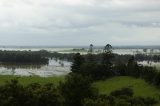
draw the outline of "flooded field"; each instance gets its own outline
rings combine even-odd
[[[48,65],[37,65],[21,64],[1,64],[0,67],[0,75],[12,75],[27,76],[31,76],[35,75],[37,76],[46,77],[58,75],[65,75],[69,73],[70,71],[70,67],[71,63],[66,61],[56,60],[53,59],[52,61],[51,59]]]
[[[0,75],[14,75],[27,76],[31,76],[35,75],[37,76],[46,77],[58,75],[65,75],[69,73],[70,71],[70,69],[71,63],[66,61],[57,60],[53,59],[54,60],[50,60],[48,65],[42,65],[24,64],[0,64]],[[87,52],[89,48],[72,48],[66,47],[62,48],[54,47],[56,48],[50,47],[0,47],[0,50],[8,50],[13,51],[11,50],[18,51],[25,51],[23,50],[30,51],[28,50],[33,51],[46,50],[50,52],[67,53],[75,53],[80,52],[81,54],[85,54],[89,53]],[[118,49],[113,49],[113,53],[122,54],[120,55],[128,54],[132,54],[132,55],[140,53],[145,54],[160,54],[160,49],[126,49],[120,48]],[[160,69],[160,63],[151,62],[143,61],[142,62],[138,62],[138,63],[143,65],[154,66]],[[95,54],[104,52],[102,48],[95,48],[94,51]]]
[[[147,61],[139,61],[138,64],[141,64],[145,66],[150,66],[155,67],[160,70],[160,62]]]

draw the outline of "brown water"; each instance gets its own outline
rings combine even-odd
[[[70,67],[71,63],[66,61],[57,60],[57,61],[53,59],[54,60],[50,60],[48,65],[38,65],[22,64],[1,64],[0,67],[0,75],[14,75],[27,76],[31,76],[35,75],[43,77],[55,76],[60,75],[65,75],[69,73],[70,71]]]
[[[50,60],[49,64],[47,65],[41,65],[23,64],[0,64],[0,75],[14,75],[27,76],[31,76],[35,75],[43,77],[46,77],[58,75],[65,75],[69,73],[70,71],[70,67],[71,63],[66,61],[62,61],[58,60],[59,61],[54,60]],[[0,47],[0,50],[13,50],[20,51],[29,50],[33,51],[46,50],[50,52],[68,53],[74,53],[73,48],[34,48],[28,47],[30,48],[24,47],[6,47]],[[131,54],[133,55],[139,53],[151,53],[151,50],[152,49],[148,49],[148,50],[144,52],[143,49],[113,49],[113,52],[119,54]],[[140,64],[154,66],[159,68],[160,70],[160,63],[158,63],[150,62],[149,64],[145,61],[141,62],[139,62]],[[102,49],[94,49],[94,53],[98,53],[102,52]],[[160,55],[160,50],[158,49],[154,49],[152,52],[155,53],[159,53]],[[79,52],[82,54],[86,54],[88,52]]]

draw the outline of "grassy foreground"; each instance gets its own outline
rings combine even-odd
[[[135,96],[149,97],[153,97],[159,100],[160,100],[160,90],[151,85],[150,85],[147,83],[142,79],[138,79],[131,77],[123,76],[119,76],[121,77],[115,77],[102,81],[98,81],[93,84],[93,86],[94,86],[99,90],[100,94],[108,94],[113,91],[116,90],[120,89],[124,87],[131,87],[134,91]],[[59,76],[49,77],[45,78],[36,76],[27,77],[13,76],[5,76],[1,75],[0,78],[0,85],[2,85],[7,81],[13,79],[17,79],[21,84],[26,85],[30,84],[31,83],[41,83],[39,84],[53,83],[57,86],[60,81],[64,81],[65,77],[66,76]]]
[[[47,77],[47,78],[35,76],[26,77],[22,76],[24,77],[18,76],[5,76],[1,75],[0,78],[0,85],[2,85],[7,81],[8,81],[12,79],[16,79],[23,85],[27,85],[33,83],[41,83],[39,84],[53,83],[56,85],[59,85],[57,84],[61,81],[64,81],[65,76],[61,76]]]
[[[138,79],[131,77],[123,76],[119,76],[121,77],[115,77],[102,81],[95,82],[94,85],[97,89],[98,87],[99,92],[102,94],[108,94],[113,91],[116,90],[120,89],[124,87],[131,87],[133,89],[134,93],[135,96],[150,97],[152,97],[158,100],[160,100],[160,90],[151,85],[150,85],[147,83],[142,79]]]

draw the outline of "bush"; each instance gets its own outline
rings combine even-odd
[[[131,96],[132,98],[133,94],[133,90],[130,88],[122,88],[122,89],[111,92],[111,95],[114,96],[118,97],[119,96]]]
[[[65,106],[82,106],[82,103],[85,97],[86,98],[92,97],[96,95],[96,89],[95,89],[91,86],[92,82],[90,78],[88,77],[83,77],[82,75],[76,74],[71,74],[67,76],[65,82],[61,83],[60,83],[59,87],[58,87],[61,93],[61,94],[64,98],[65,103],[64,101]]]
[[[12,80],[8,82],[5,85],[0,87],[0,106],[62,106],[62,99],[58,92],[58,91],[54,86],[53,84],[47,84],[42,86],[42,85],[36,83],[29,85],[25,87],[20,84],[19,84],[17,80]]]

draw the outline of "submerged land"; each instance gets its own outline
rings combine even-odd
[[[160,85],[159,81],[160,77],[160,46],[148,46],[140,47],[142,46],[128,47],[119,47],[111,48],[110,49],[111,45],[106,45],[106,49],[102,47],[94,47],[96,48],[86,47],[54,48],[50,47],[44,48],[46,47],[36,47],[36,49],[32,47],[1,47],[2,49],[0,52],[0,94],[3,96],[0,96],[2,106],[9,105],[14,102],[15,104],[12,106],[24,105],[22,106],[28,105],[39,106],[43,105],[72,106],[100,106],[98,105],[105,106],[147,106],[158,105],[160,102],[160,91],[159,87]],[[23,93],[18,95],[27,98],[21,104],[20,99],[13,93],[19,93],[19,91]],[[35,104],[28,98],[36,99],[37,101]],[[43,95],[48,92],[50,94],[44,98]],[[18,90],[18,91],[12,90],[15,86]],[[78,95],[82,95],[76,99],[75,99]],[[39,101],[43,99],[42,103]],[[30,95],[31,91],[33,93]],[[4,94],[5,88],[6,90]],[[22,94],[26,93],[26,95]]]

